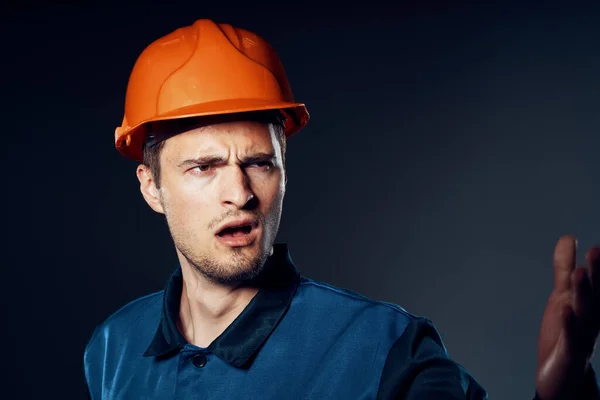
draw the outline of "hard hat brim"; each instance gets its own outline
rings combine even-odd
[[[304,103],[293,102],[269,101],[258,99],[228,99],[192,105],[172,110],[166,113],[158,114],[154,117],[143,121],[131,127],[120,127],[116,128],[115,143],[118,151],[126,157],[142,163],[142,147],[147,131],[147,123],[194,117],[239,113],[244,112],[279,109],[286,116],[285,133],[288,138],[304,127],[311,118]]]

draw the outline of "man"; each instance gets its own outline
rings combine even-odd
[[[162,291],[142,297],[122,307],[96,328],[85,350],[84,368],[91,399],[486,399],[486,391],[458,364],[450,359],[433,324],[394,305],[380,302],[299,275],[284,244],[275,244],[287,182],[285,167],[286,139],[305,126],[309,118],[305,105],[295,102],[278,56],[264,40],[251,32],[201,19],[150,44],[139,57],[129,80],[123,123],[115,132],[116,147],[123,155],[141,162],[137,169],[141,193],[152,210],[164,214],[180,261]],[[599,329],[600,277],[600,247],[589,250],[587,268],[575,268],[575,239],[567,235],[558,241],[554,256],[555,286],[548,302],[540,332],[535,396],[540,399],[600,399],[596,378],[590,363]]]

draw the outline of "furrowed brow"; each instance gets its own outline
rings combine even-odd
[[[203,156],[191,159],[187,159],[178,164],[178,168],[201,165],[213,165],[226,162],[226,159],[221,156],[209,155],[207,156]]]
[[[182,168],[201,165],[213,165],[222,164],[227,162],[226,158],[219,156],[212,155],[208,155],[190,159],[186,159],[177,165],[178,168]],[[275,154],[272,152],[260,152],[258,153],[253,153],[243,157],[241,161],[245,164],[250,164],[262,161],[270,161],[276,158]]]
[[[246,156],[242,158],[242,162],[246,164],[251,164],[257,162],[274,160],[276,157],[274,153],[270,152],[261,152],[257,153],[253,153]]]

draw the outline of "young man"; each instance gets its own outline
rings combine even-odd
[[[286,187],[285,158],[287,138],[305,126],[310,117],[304,105],[295,101],[277,55],[265,41],[251,32],[201,19],[150,44],[139,57],[129,80],[123,123],[115,132],[116,147],[125,156],[141,162],[137,169],[141,193],[152,210],[165,215],[180,263],[170,276],[163,291],[144,296],[122,307],[96,328],[85,351],[84,364],[90,398],[95,399],[486,399],[486,391],[459,365],[450,359],[433,324],[395,305],[379,302],[299,275],[284,244],[275,244]],[[600,247],[588,252],[588,269],[575,267],[575,238],[567,236],[560,239],[555,250],[555,287],[547,306],[540,333],[536,397],[545,400],[564,398],[599,399],[595,375],[589,364],[598,332]]]

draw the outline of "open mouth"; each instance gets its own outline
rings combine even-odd
[[[217,233],[218,236],[226,238],[231,237],[240,237],[248,234],[252,231],[253,227],[252,224],[247,224],[243,225],[231,227],[226,228],[221,231]]]

